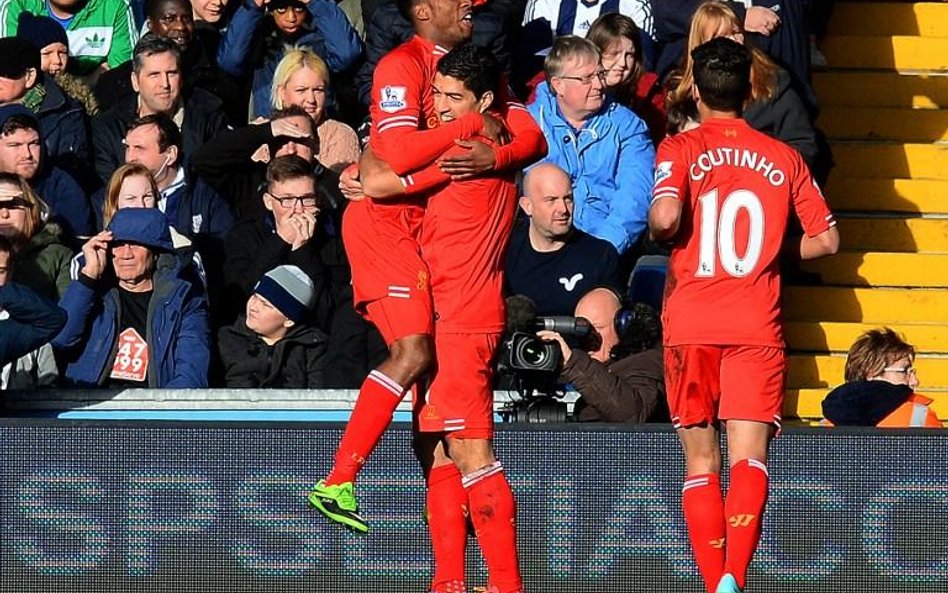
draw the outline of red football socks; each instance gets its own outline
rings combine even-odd
[[[499,461],[464,476],[463,483],[468,495],[471,516],[477,536],[479,546],[488,569],[489,577],[488,591],[500,593],[522,593],[523,587],[519,569],[516,541],[515,516],[516,512],[513,494]]]
[[[467,536],[467,493],[462,484],[460,472],[455,465],[449,464],[432,468],[427,477],[427,492],[426,505],[429,531],[435,563],[435,570],[430,591],[434,593],[465,593],[465,551]]]
[[[335,485],[353,481],[389,425],[396,408],[404,396],[407,389],[376,369],[369,373],[362,385],[354,408],[336,452],[334,466],[325,481],[327,485]]]
[[[752,459],[738,461],[730,470],[730,483],[725,504],[725,515],[727,523],[727,555],[725,565],[725,572],[732,574],[742,590],[745,586],[747,570],[760,539],[762,523],[762,518],[768,495],[768,478],[767,467],[763,462]]]
[[[726,527],[724,517],[724,504],[718,474],[700,474],[687,477],[682,488],[682,503],[687,527],[696,562],[709,593],[714,593],[724,571],[725,561],[725,543]]]

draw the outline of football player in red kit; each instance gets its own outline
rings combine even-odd
[[[780,278],[778,262],[791,207],[799,218],[805,234],[792,247],[805,260],[835,253],[840,242],[834,219],[801,156],[794,149],[749,127],[740,115],[750,89],[750,54],[744,46],[726,38],[717,38],[694,49],[695,98],[701,117],[700,127],[664,140],[658,149],[649,225],[652,236],[658,241],[674,241],[668,272],[663,313],[666,385],[670,411],[684,449],[686,468],[682,497],[685,518],[696,561],[709,593],[734,593],[744,589],[748,567],[758,543],[768,490],[767,450],[769,442],[779,425],[785,386],[786,361],[780,314]],[[720,488],[721,454],[718,443],[719,421],[726,424],[730,485],[725,499]]]
[[[355,307],[377,326],[389,346],[389,357],[366,377],[353,413],[337,449],[333,467],[326,479],[317,483],[309,497],[310,503],[332,520],[362,533],[369,528],[359,513],[353,490],[356,476],[389,424],[394,410],[408,389],[430,368],[433,358],[433,317],[429,271],[421,256],[418,238],[426,201],[423,196],[405,196],[394,200],[367,199],[349,204],[343,219],[343,237],[352,270]],[[413,24],[417,35],[382,58],[374,72],[372,89],[370,151],[390,166],[394,173],[409,179],[439,158],[442,170],[453,175],[467,176],[493,170],[514,170],[541,158],[547,149],[541,132],[521,104],[503,98],[500,118],[475,112],[443,124],[435,111],[432,87],[436,64],[449,49],[471,37],[471,2],[467,0],[399,0],[399,6]],[[460,154],[442,155],[457,144],[466,149]],[[508,131],[513,138],[506,145],[499,142]],[[352,183],[351,171],[342,175]],[[482,135],[489,143],[473,137]]]
[[[519,593],[522,589],[517,557],[513,493],[491,445],[493,425],[492,362],[504,325],[503,262],[516,210],[516,190],[512,173],[501,173],[454,181],[436,164],[409,176],[398,177],[385,163],[371,156],[363,161],[364,191],[375,196],[397,196],[426,192],[429,196],[420,236],[421,253],[430,270],[435,317],[436,370],[429,389],[414,401],[415,449],[427,477],[427,518],[436,562],[431,592],[465,591],[464,548],[466,541],[466,516],[470,515],[489,573],[488,591]],[[468,43],[456,47],[439,62],[433,85],[435,107],[442,124],[493,108],[501,83],[501,67],[488,51]],[[459,151],[457,147],[446,152],[447,157]]]

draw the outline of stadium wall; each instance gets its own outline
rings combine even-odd
[[[408,427],[398,424],[385,438],[363,473],[358,494],[372,531],[362,537],[337,529],[305,505],[305,492],[325,471],[342,425],[321,423],[120,422],[0,419],[0,580],[3,593],[36,592],[355,592],[418,593],[425,591],[431,562],[422,515],[423,485],[410,451]],[[807,429],[787,430],[774,444],[770,466],[773,485],[763,540],[750,577],[751,592],[945,592],[948,588],[948,437],[942,431]],[[643,428],[569,425],[503,425],[496,443],[517,495],[520,550],[526,583],[531,593],[599,593],[645,591],[701,591],[682,524],[679,504],[683,461],[673,432],[665,426]],[[469,587],[484,584],[485,574],[473,540],[469,540]]]

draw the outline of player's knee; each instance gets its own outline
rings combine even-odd
[[[429,368],[433,361],[433,349],[431,345],[430,336],[424,335],[412,335],[400,339],[393,343],[390,352],[390,356],[394,363],[406,373],[414,377],[421,375]]]
[[[479,469],[493,464],[496,460],[490,440],[484,439],[471,439],[449,438],[447,442],[450,457],[458,467],[463,475],[467,475]]]
[[[719,474],[721,469],[721,456],[719,451],[715,450],[695,450],[693,449],[686,452],[687,475],[710,474]]]

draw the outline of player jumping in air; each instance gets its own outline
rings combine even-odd
[[[516,545],[514,497],[492,447],[493,423],[492,362],[504,326],[503,261],[516,211],[516,189],[511,172],[453,181],[436,163],[413,175],[399,178],[384,163],[370,155],[363,162],[362,174],[365,191],[376,197],[428,192],[429,197],[420,235],[421,253],[431,272],[431,289],[435,313],[435,345],[437,368],[428,391],[415,399],[415,450],[426,476],[429,529],[435,558],[435,572],[430,590],[434,593],[465,590],[464,558],[468,509],[489,573],[488,592],[517,593],[522,591]],[[492,109],[502,87],[500,66],[488,50],[466,43],[454,48],[439,61],[433,85],[435,110],[442,124]],[[445,155],[460,152],[457,146]]]
[[[779,425],[785,386],[786,361],[780,314],[780,276],[777,262],[792,206],[806,234],[792,247],[804,260],[836,253],[840,241],[834,219],[800,155],[790,147],[750,128],[740,116],[749,94],[751,57],[746,47],[726,38],[717,38],[694,49],[694,95],[701,118],[700,127],[665,140],[659,147],[649,225],[653,239],[674,242],[668,272],[664,309],[665,378],[670,411],[685,453],[686,475],[682,491],[684,515],[698,568],[710,593],[735,593],[744,589],[748,567],[758,543],[768,491],[767,451],[769,442]],[[726,426],[730,481],[726,498],[722,496],[719,476],[722,467],[717,427],[722,420]]]
[[[352,269],[355,306],[376,325],[389,346],[389,357],[367,377],[360,390],[357,402],[336,452],[334,465],[326,479],[317,483],[309,497],[309,502],[328,518],[357,531],[366,533],[368,526],[359,514],[354,492],[354,479],[391,421],[392,414],[408,389],[430,368],[433,358],[432,334],[434,330],[428,266],[422,261],[418,238],[425,209],[425,196],[418,195],[392,200],[367,199],[349,204],[343,220],[343,237]],[[503,120],[475,111],[443,124],[435,111],[432,87],[437,62],[449,49],[470,38],[472,27],[470,0],[399,0],[399,8],[412,22],[417,35],[388,54],[377,65],[373,78],[370,150],[410,183],[414,174],[440,159],[440,169],[451,175],[468,176],[489,171],[514,170],[541,158],[546,148],[542,133],[522,106],[506,99],[500,101]],[[456,144],[464,148],[461,154],[441,156]],[[507,129],[513,137],[507,145],[498,144]],[[474,139],[477,135],[493,141],[493,145]]]

